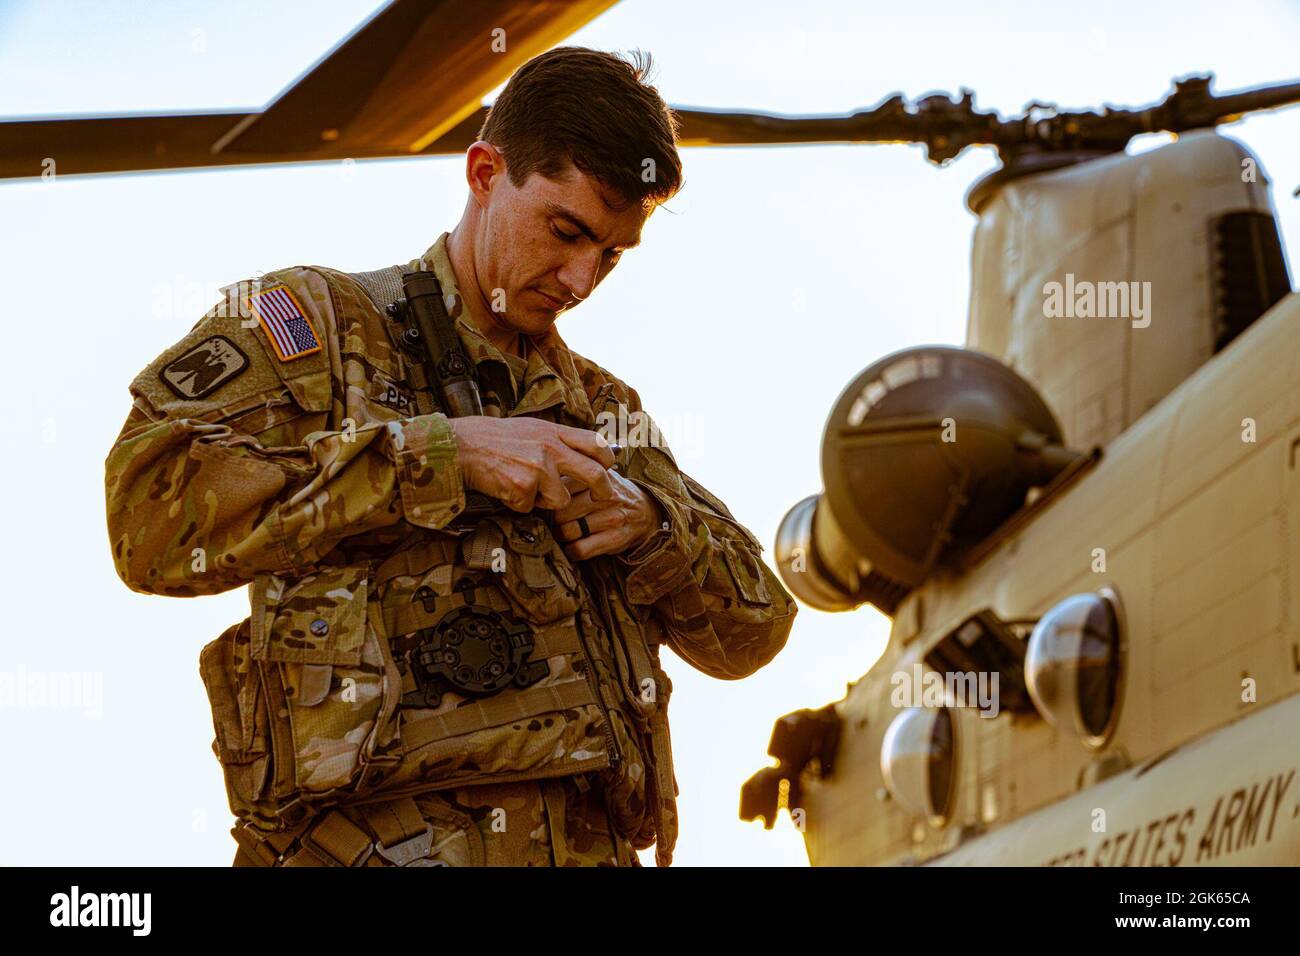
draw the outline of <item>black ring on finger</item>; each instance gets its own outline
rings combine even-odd
[[[581,516],[576,519],[582,537],[589,536],[591,532],[586,520],[585,516]]]

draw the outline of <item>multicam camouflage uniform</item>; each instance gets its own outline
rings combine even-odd
[[[108,523],[117,573],[135,591],[191,597],[251,584],[251,616],[209,644],[200,656],[240,849],[236,862],[243,865],[636,864],[634,851],[655,844],[657,864],[669,864],[678,825],[666,710],[671,686],[658,661],[661,642],[710,676],[734,680],[756,671],[784,646],[796,606],[760,557],[761,546],[720,501],[679,470],[666,445],[631,442],[615,466],[655,497],[665,526],[631,551],[574,564],[553,536],[546,512],[469,511],[454,439],[420,363],[400,347],[400,330],[354,276],[320,267],[294,267],[242,284],[132,382],[133,408],[105,464]],[[501,354],[464,315],[444,235],[412,267],[435,271],[467,353],[477,366],[488,416],[532,416],[587,429],[643,412],[635,390],[566,347],[555,330],[529,341],[527,359]],[[490,666],[505,684],[488,692],[458,671],[478,677]],[[488,665],[463,648],[493,648]]]

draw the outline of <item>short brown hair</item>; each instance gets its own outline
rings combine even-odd
[[[617,55],[581,47],[558,47],[527,61],[514,74],[492,106],[478,136],[503,152],[511,182],[520,187],[534,171],[552,179],[570,163],[629,201],[651,208],[674,196],[682,184],[682,168],[676,148],[678,121],[653,87],[644,81],[653,63],[649,54],[634,52],[630,61]]]

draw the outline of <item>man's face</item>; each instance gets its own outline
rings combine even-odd
[[[609,205],[621,198],[570,164],[558,178],[550,179],[533,172],[520,188],[513,184],[504,169],[492,177],[476,245],[475,257],[480,289],[495,322],[505,328],[535,336],[546,332],[562,312],[587,297],[614,267],[623,251],[639,243],[647,212],[634,202],[617,209]]]

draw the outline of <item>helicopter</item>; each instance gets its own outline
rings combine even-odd
[[[742,788],[740,817],[771,827],[781,806],[795,819],[814,865],[1295,865],[1300,862],[1300,629],[1293,603],[1300,576],[1300,295],[1293,294],[1267,182],[1257,157],[1213,128],[1250,110],[1276,108],[1300,99],[1296,83],[1216,97],[1204,75],[1180,80],[1165,101],[1147,109],[1072,113],[1037,105],[1009,121],[975,111],[971,95],[928,97],[910,110],[899,97],[841,123],[854,138],[925,141],[941,163],[971,144],[995,144],[1003,165],[970,188],[966,201],[977,217],[966,346],[909,348],[877,360],[845,387],[827,420],[822,443],[823,491],[795,504],[780,524],[775,557],[784,582],[804,603],[829,613],[871,604],[892,619],[882,658],[836,702],[779,719],[768,750],[779,762],[756,773]],[[1131,156],[1123,150],[1131,137],[1153,129],[1177,134],[1169,145]]]
[[[907,101],[899,94],[849,116],[800,117],[676,108],[682,146],[802,143],[925,143],[930,160],[944,165],[970,147],[994,146],[1004,164],[968,194],[977,219],[966,347],[920,347],[880,359],[850,384],[832,412],[823,443],[823,492],[798,503],[783,522],[776,548],[780,573],[803,604],[830,612],[873,605],[893,620],[885,656],[837,702],[780,719],[768,751],[778,760],[743,787],[740,816],[773,825],[782,806],[797,820],[814,865],[1080,863],[1084,864],[1300,863],[1300,753],[1288,729],[1300,722],[1300,632],[1292,596],[1300,592],[1300,551],[1294,529],[1300,504],[1300,363],[1294,347],[1300,321],[1261,163],[1213,127],[1300,100],[1300,83],[1215,96],[1208,77],[1187,78],[1157,107],[1072,114],[1038,103],[1010,121],[976,110],[972,92]],[[0,121],[0,179],[58,174],[64,175],[461,153],[487,115],[481,99],[520,65],[613,5],[613,0],[541,3],[398,0],[382,8],[261,110]],[[1133,136],[1159,129],[1178,135],[1174,143],[1136,156],[1124,152]]]

